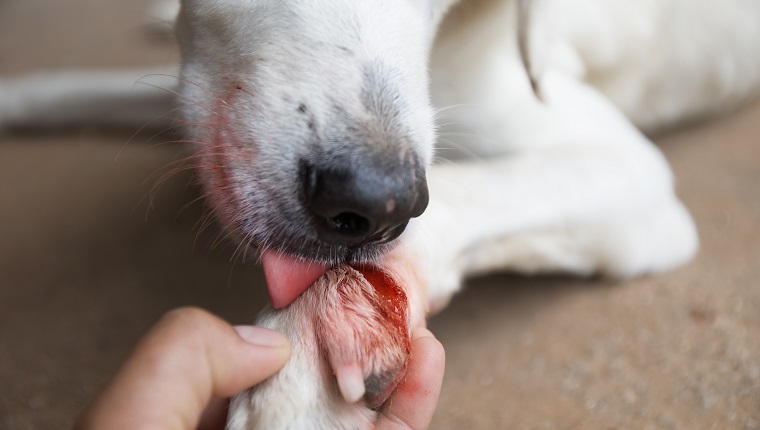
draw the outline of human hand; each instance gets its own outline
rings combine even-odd
[[[385,403],[380,412],[376,430],[417,430],[428,429],[437,405],[445,369],[445,353],[442,345],[429,330],[422,328],[416,328],[412,335],[412,348],[410,360],[404,377],[389,399]]]
[[[222,429],[226,418],[226,398],[269,377],[282,367],[290,355],[290,344],[284,336],[274,331],[252,326],[233,327],[217,317],[203,310],[188,308],[170,312],[160,320],[142,340],[103,392],[83,414],[74,428],[81,430],[98,429]],[[444,356],[442,345],[426,329],[418,329],[413,336],[412,353],[407,376],[387,402],[380,416],[376,429],[422,429],[428,427],[436,406],[443,376]]]
[[[75,429],[175,429],[222,428],[226,417],[226,404],[222,400],[271,376],[285,364],[290,355],[290,344],[285,336],[275,331],[252,326],[233,327],[219,318],[203,310],[192,308],[183,308],[168,313],[146,334],[106,388],[79,419]]]

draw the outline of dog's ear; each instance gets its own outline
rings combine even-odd
[[[518,11],[517,16],[517,38],[519,54],[534,93],[539,100],[544,101],[539,83],[540,73],[539,66],[536,61],[533,43],[535,42],[534,13],[534,9],[538,0],[517,0],[517,7]]]

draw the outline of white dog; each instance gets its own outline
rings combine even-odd
[[[625,277],[668,270],[690,260],[698,246],[693,221],[674,193],[673,179],[664,157],[639,130],[652,131],[734,107],[760,86],[760,2],[749,0],[540,0],[461,0],[387,0],[183,0],[176,27],[183,58],[180,92],[188,139],[196,142],[202,181],[220,219],[246,243],[259,248],[274,307],[257,322],[287,332],[293,341],[294,357],[276,377],[234,399],[230,415],[230,429],[267,428],[370,429],[377,409],[404,373],[410,330],[446,304],[467,275],[489,271],[596,273]],[[78,85],[92,94],[92,82],[81,84],[71,79],[47,87],[16,82],[3,87],[8,101],[0,106],[0,121],[22,123],[31,116],[66,122],[48,108],[63,98],[42,96],[37,105],[18,108],[32,90],[71,93]],[[440,159],[454,149],[471,157],[454,163],[434,163],[436,140]],[[121,93],[103,85],[111,96],[140,98],[133,93]],[[92,115],[81,101],[82,110],[69,115]]]

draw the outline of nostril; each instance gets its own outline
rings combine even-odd
[[[340,234],[347,237],[363,237],[370,233],[372,228],[371,223],[367,218],[357,214],[348,212],[344,212],[334,217],[327,218],[326,222],[331,229]]]
[[[402,233],[410,218],[418,216],[427,204],[427,189],[423,174],[422,179],[409,168],[389,169],[384,163],[367,161],[341,162],[331,159],[329,163],[322,161],[316,165],[306,161],[301,162],[300,173],[303,207],[310,214],[318,239],[328,244],[340,245],[352,247],[375,243],[391,242]]]

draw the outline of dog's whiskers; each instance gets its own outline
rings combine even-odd
[[[223,230],[217,234],[217,236],[211,244],[210,249],[214,249],[218,248],[221,244],[226,242],[235,233],[235,229],[233,227],[240,219],[240,215],[235,215],[227,224]]]
[[[466,145],[458,143],[449,139],[439,138],[439,142],[443,142],[451,146],[450,147],[446,147],[438,145],[436,147],[436,152],[448,150],[455,151],[462,153],[475,160],[482,161],[486,161],[482,155],[471,149]],[[436,155],[434,159],[434,163],[439,163],[443,161],[450,162],[456,164],[454,159],[451,157],[440,156]]]
[[[248,232],[247,237],[247,241],[243,254],[242,261],[245,262],[249,261],[248,258],[248,251],[253,249],[253,242],[255,238],[253,234]]]
[[[183,127],[183,124],[173,124],[175,125],[168,126],[162,130],[158,131],[146,139],[145,143],[152,143],[154,139],[161,135],[166,134],[170,132],[179,128]],[[158,144],[169,143],[173,143],[176,141],[169,141],[165,142],[161,142]],[[173,118],[172,121],[174,121]]]
[[[177,160],[171,162],[159,169],[148,177],[145,182],[156,181],[151,188],[142,199],[141,198],[134,210],[144,201],[148,200],[148,205],[146,209],[145,219],[147,220],[148,214],[150,210],[153,206],[153,202],[157,194],[167,181],[179,173],[190,170],[199,170],[204,168],[217,169],[222,166],[211,163],[203,163],[199,162],[194,164],[187,164],[196,159],[200,159],[204,154],[203,149],[196,153],[184,158]]]
[[[194,198],[182,206],[177,212],[175,216],[175,221],[187,210],[193,205],[206,199],[208,197],[204,195],[197,196],[199,197]]]
[[[122,146],[115,157],[114,161],[118,161],[119,158],[124,150],[134,139],[138,135],[145,129],[152,124],[157,121],[161,119],[167,119],[167,115],[168,115],[180,109],[179,107],[176,107],[162,114],[151,119],[144,124],[135,131],[127,140]],[[154,136],[162,133],[167,130],[163,130],[163,131],[155,134]],[[152,135],[151,139],[154,137]]]
[[[433,112],[436,117],[441,113],[454,109],[469,108],[479,108],[479,106],[475,104],[467,103],[463,103],[461,104],[455,104],[442,107],[433,109]]]
[[[195,82],[177,75],[156,73],[149,74],[145,75],[140,79],[158,76],[161,77],[166,77],[173,78],[178,80],[189,84],[201,90],[214,98],[218,101],[227,106],[227,102],[221,97],[214,92],[207,88]]]
[[[178,91],[167,88],[160,85],[148,83],[141,80],[143,78],[139,78],[135,83],[135,85],[143,85],[160,90],[162,90],[170,93],[182,100],[184,100],[185,97],[180,93]],[[217,112],[202,104],[194,101],[190,101],[190,103],[216,116]],[[185,102],[187,103],[186,99]]]
[[[233,261],[236,257],[241,256],[241,262],[245,262],[245,251],[251,242],[252,238],[250,232],[246,232],[239,242],[238,246],[234,250],[230,258],[230,261]]]
[[[215,215],[213,209],[206,208],[204,215],[198,220],[201,224],[199,229],[197,230],[196,235],[194,242],[194,249],[198,240],[203,232],[214,223],[218,219],[213,215]]]

